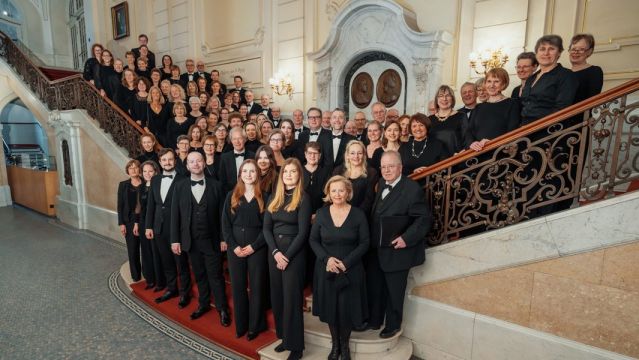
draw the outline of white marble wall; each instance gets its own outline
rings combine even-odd
[[[605,200],[498,230],[492,231],[428,249],[425,264],[411,270],[411,282],[416,285],[457,278],[538,261],[561,257],[629,242],[639,240],[639,223],[635,220],[639,212],[639,192],[635,192]]]
[[[543,360],[551,359],[574,360],[632,359],[625,356],[593,347],[482,315],[411,295],[406,298],[405,313],[411,315],[404,317],[403,335],[413,341],[413,355],[426,360]]]

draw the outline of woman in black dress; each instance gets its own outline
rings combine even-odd
[[[173,65],[172,59],[170,55],[164,55],[162,58],[162,64],[160,68],[162,74],[161,78],[163,80],[171,78],[171,69]]]
[[[489,141],[497,137],[513,130],[519,126],[520,120],[520,109],[519,102],[502,94],[502,91],[508,87],[509,81],[509,76],[506,70],[502,68],[490,69],[486,74],[485,86],[489,97],[486,101],[477,105],[472,112],[466,132],[465,137],[465,147],[470,148],[476,151],[481,151]]]
[[[136,62],[137,66],[135,70],[136,75],[139,77],[143,77],[147,79],[148,81],[150,78],[150,73],[151,69],[148,66],[148,62],[146,58],[140,57],[136,59]]]
[[[190,147],[189,152],[200,152],[203,156],[204,154],[202,139],[202,130],[196,123],[190,126],[187,134],[190,140]]]
[[[448,85],[443,85],[439,87],[435,100],[435,106],[436,112],[429,117],[431,121],[431,126],[428,130],[431,138],[435,138],[444,143],[448,153],[452,155],[463,149],[463,125],[467,118],[465,114],[454,110],[455,102],[454,92]]]
[[[139,77],[136,81],[136,89],[137,91],[133,98],[131,109],[131,117],[137,124],[143,128],[148,128],[147,119],[148,103],[147,101],[150,84],[149,80],[143,77]]]
[[[265,201],[259,185],[259,171],[255,160],[247,159],[240,165],[238,180],[234,190],[227,195],[222,216],[222,236],[228,247],[227,254],[231,283],[236,331],[236,338],[246,335],[248,341],[255,339],[266,327],[265,307],[267,295],[267,250],[262,229],[265,206]]]
[[[382,140],[382,146],[375,151],[372,158],[371,166],[375,168],[380,173],[381,158],[384,152],[391,150],[395,151],[399,151],[402,143],[400,142],[401,134],[401,126],[399,122],[394,120],[386,121],[386,125],[384,129],[384,136]]]
[[[162,96],[161,91],[158,87],[151,87],[149,91],[149,95],[147,99],[147,107],[145,115],[146,131],[152,133],[163,144],[167,143],[165,139],[167,126],[167,114],[164,97]]]
[[[101,58],[102,62],[96,66],[94,73],[94,78],[93,78],[96,88],[100,90],[100,95],[108,97],[112,102],[117,102],[119,95],[121,84],[121,80],[119,76],[115,71],[113,64],[114,60],[111,52],[103,48]]]
[[[182,103],[185,107],[185,116],[189,112],[189,108],[185,102],[186,100],[186,96],[184,90],[181,86],[176,84],[171,84],[169,92],[169,98],[167,104],[167,114],[174,114],[173,108],[174,104],[178,103]]]
[[[603,70],[598,66],[588,64],[587,59],[594,53],[595,39],[591,34],[576,34],[571,40],[571,44],[569,50],[570,60],[572,67],[571,69],[577,77],[579,83],[575,98],[575,103],[582,101],[600,93],[603,86]]]
[[[377,121],[372,121],[366,129],[367,141],[368,139],[368,145],[366,146],[367,160],[370,165],[376,168],[379,168],[379,164],[374,161],[374,154],[382,145],[383,126]]]
[[[141,280],[140,245],[140,237],[135,235],[139,230],[140,209],[139,190],[142,183],[140,176],[140,163],[136,160],[129,160],[125,167],[126,174],[131,178],[121,182],[118,187],[117,203],[118,223],[120,231],[126,242],[130,272],[133,281],[137,282]]]
[[[172,85],[177,84],[175,85],[180,85],[181,81],[180,78],[181,72],[179,66],[175,65],[172,65],[171,68],[171,75],[168,79],[171,83]]]
[[[87,59],[84,65],[83,76],[84,80],[89,81],[91,84],[95,84],[96,71],[102,62],[101,56],[104,48],[101,44],[94,43],[91,48],[92,57]]]
[[[304,166],[304,189],[311,199],[312,209],[313,214],[324,205],[323,194],[324,187],[330,175],[329,169],[319,166],[321,158],[321,148],[319,143],[311,141],[305,145],[305,149],[304,153],[306,162]]]
[[[269,193],[270,194],[274,192],[278,177],[278,173],[274,155],[272,149],[267,145],[262,145],[257,149],[255,157],[258,166],[260,179],[260,186],[263,194]]]
[[[427,167],[445,159],[450,156],[447,147],[440,141],[436,138],[428,136],[431,125],[431,121],[429,117],[421,113],[415,113],[411,118],[410,124],[411,134],[411,138],[409,142],[401,144],[399,152],[402,160],[403,175],[409,175],[414,172],[420,172],[426,170]]]
[[[362,259],[369,247],[369,232],[366,214],[360,209],[349,204],[352,194],[352,187],[349,181],[341,176],[335,176],[328,180],[325,188],[326,200],[332,204],[318,210],[309,240],[316,257],[313,287],[313,297],[312,312],[323,322],[328,323],[332,341],[332,347],[328,359],[335,360],[339,358],[346,360],[350,358],[349,340],[352,329],[361,324],[367,319],[366,281]]]
[[[352,205],[363,210],[365,214],[370,214],[375,197],[375,187],[379,179],[379,174],[377,170],[367,165],[365,146],[361,141],[352,140],[347,143],[344,154],[344,164],[335,168],[332,175],[340,175],[346,178],[352,183],[351,200]]]
[[[141,163],[143,184],[140,188],[140,219],[138,229],[133,235],[140,236],[142,264],[142,272],[147,284],[145,288],[147,290],[155,287],[155,292],[160,291],[166,287],[166,281],[163,269],[161,263],[160,254],[156,242],[152,239],[145,238],[144,230],[146,227],[146,212],[152,177],[159,173],[159,168],[158,163],[152,160]]]
[[[259,136],[260,140],[263,144],[268,145],[269,143],[270,132],[274,129],[273,123],[269,120],[267,116],[263,114],[258,114],[257,118],[257,122],[259,129]]]
[[[189,97],[189,104],[190,112],[188,112],[187,116],[192,119],[193,119],[194,123],[196,119],[204,115],[201,111],[200,108],[201,108],[201,104],[200,100],[198,96],[193,96]]]
[[[521,80],[521,84],[514,88],[511,94],[511,98],[516,99],[520,99],[523,88],[526,82],[537,69],[538,63],[534,52],[523,52],[518,55],[516,65],[516,70],[518,78]]]
[[[295,139],[294,130],[294,123],[289,119],[283,119],[280,123],[280,129],[284,135],[284,143],[281,152],[284,159],[297,156],[299,153],[297,140]],[[304,159],[297,159],[301,161]]]
[[[226,152],[230,151],[234,148],[231,145],[228,140],[228,130],[227,126],[222,123],[219,123],[214,130],[214,134],[217,139],[217,143],[216,152],[219,155]]]
[[[283,149],[285,141],[285,135],[281,129],[273,129],[270,133],[268,139],[268,143],[272,150],[274,155],[278,170],[282,167],[286,160],[283,154]]]
[[[264,216],[264,236],[269,248],[268,260],[271,289],[271,302],[275,320],[277,337],[282,339],[282,343],[275,348],[276,353],[290,350],[288,360],[297,360],[301,358],[304,349],[303,300],[303,291],[305,278],[304,274],[306,257],[305,252],[310,227],[311,211],[311,204],[309,196],[303,190],[302,177],[302,166],[297,158],[291,158],[286,160],[280,173],[275,192],[269,199],[267,209]]]
[[[205,168],[204,170],[205,176],[210,177],[217,179],[219,168],[219,159],[220,155],[215,152],[217,145],[217,140],[215,136],[211,135],[204,136],[203,144],[205,164]]]
[[[231,106],[234,112],[235,111],[239,111],[241,103],[241,97],[239,92],[237,91],[233,91],[232,93],[231,91],[232,98],[231,96],[232,103],[231,101]]]
[[[150,83],[150,87],[157,86],[159,89],[162,78],[161,77],[161,72],[158,68],[154,68],[150,70],[150,79],[149,77]]]
[[[212,97],[216,97],[219,101],[220,105],[224,103],[224,95],[225,95],[222,89],[221,84],[219,81],[213,81],[210,86],[211,92],[212,93],[210,93]]]
[[[119,89],[117,98],[116,103],[125,113],[130,114],[137,89],[138,78],[134,71],[130,69],[125,69],[123,72],[121,84]]]
[[[243,126],[247,136],[247,140],[245,144],[245,148],[249,151],[255,153],[262,144],[257,137],[258,133],[257,128],[257,124],[254,122],[248,122]]]
[[[177,141],[177,137],[181,135],[187,135],[189,127],[195,123],[186,116],[186,109],[183,103],[175,103],[173,107],[173,111],[174,117],[168,120],[167,125],[166,135],[167,137],[165,146],[176,150]]]
[[[143,153],[135,159],[142,163],[148,161],[154,161],[159,167],[159,159],[157,154],[155,151],[156,140],[155,136],[151,133],[145,133],[140,136],[140,143]]]

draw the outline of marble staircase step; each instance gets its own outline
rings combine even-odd
[[[351,344],[351,358],[357,360],[407,360],[411,358],[413,349],[411,341],[405,338],[399,338],[399,339],[396,345],[393,349],[379,353],[361,353],[353,352],[353,348]],[[326,359],[330,350],[329,348],[306,343],[303,358],[305,360],[322,360]],[[277,341],[272,344],[263,348],[258,352],[261,360],[283,360],[287,358],[290,352],[275,353],[274,349],[281,341]]]

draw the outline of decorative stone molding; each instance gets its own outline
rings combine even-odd
[[[223,46],[215,47],[210,46],[205,40],[201,45],[201,50],[204,55],[210,55],[218,52],[236,49],[252,46],[257,47],[261,46],[264,40],[265,35],[266,31],[265,26],[261,26],[257,28],[255,33],[252,39]]]
[[[334,20],[327,41],[318,51],[307,54],[308,58],[316,63],[317,86],[318,93],[317,106],[323,109],[344,105],[345,93],[344,83],[350,70],[357,61],[372,54],[385,53],[397,58],[406,70],[406,112],[412,112],[423,109],[437,84],[441,83],[443,50],[452,43],[453,38],[451,34],[445,31],[420,32],[413,12],[390,0],[354,0],[345,4]],[[335,0],[327,3],[327,13],[338,8],[339,1]]]

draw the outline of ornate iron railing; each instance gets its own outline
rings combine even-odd
[[[481,152],[466,150],[417,174],[412,174],[411,178],[425,183],[425,192],[433,213],[433,227],[427,237],[432,246],[488,229],[500,228],[574,205],[574,201],[592,201],[613,196],[639,177],[639,78],[624,84],[492,140]]]
[[[83,79],[81,74],[75,75],[52,81],[48,79],[45,75],[17,45],[5,34],[0,31],[0,55],[16,72],[43,103],[51,110],[60,110],[83,109],[98,122],[101,128],[111,135],[115,143],[128,151],[130,157],[136,157],[140,154],[139,137],[144,131],[130,117],[108,98],[101,96],[97,89],[91,84]]]

